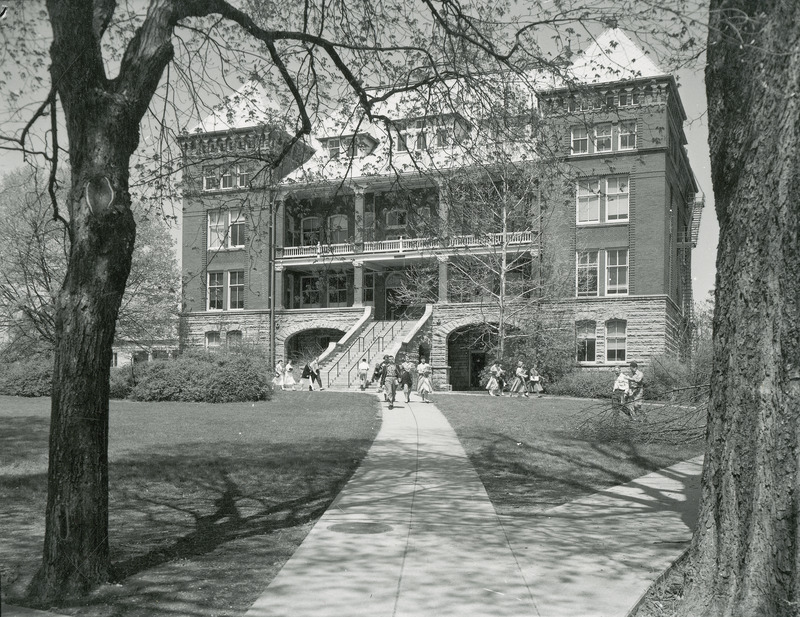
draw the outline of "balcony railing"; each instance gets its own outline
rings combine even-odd
[[[531,231],[518,231],[516,232],[461,235],[444,238],[429,237],[421,238],[401,238],[390,240],[364,242],[362,248],[353,243],[325,244],[283,247],[277,249],[279,258],[293,258],[350,255],[358,253],[403,253],[428,250],[502,246],[504,240],[507,245],[521,245],[533,243],[535,233]]]

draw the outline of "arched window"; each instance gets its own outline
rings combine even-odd
[[[306,217],[302,219],[301,226],[301,244],[304,246],[313,246],[320,242],[321,239],[320,234],[321,221],[319,217],[313,216],[315,217]]]
[[[330,244],[335,244],[346,243],[348,236],[348,219],[346,215],[342,214],[331,215],[327,220],[328,240]]]
[[[596,355],[596,322],[592,320],[585,320],[576,322],[576,336],[577,362],[594,362]]]
[[[606,324],[606,356],[608,362],[624,362],[626,359],[626,332],[627,322],[624,320],[609,320]]]
[[[218,349],[220,346],[220,332],[205,332],[205,343],[206,349],[210,351]]]

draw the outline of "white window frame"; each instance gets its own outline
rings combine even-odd
[[[571,154],[576,155],[589,154],[589,134],[586,127],[576,126],[571,128]],[[575,147],[579,144],[580,148]]]
[[[580,320],[576,322],[576,361],[580,363],[596,362],[597,344],[597,322],[594,320]],[[581,359],[580,355],[580,345],[581,341],[592,341],[592,356],[589,358],[589,348],[588,343],[585,347],[586,353],[586,359]]]
[[[598,124],[594,128],[594,148],[596,153],[602,153],[611,152],[613,148],[613,126],[611,122]]]
[[[629,220],[630,198],[630,192],[629,177],[625,175],[613,176],[604,178],[605,191],[605,222],[617,222]],[[615,212],[612,219],[611,211],[613,203]]]
[[[335,214],[328,217],[327,222],[327,236],[330,244],[339,244],[346,243],[348,236],[348,217],[344,214]]]
[[[226,212],[219,210],[208,211],[208,215],[207,219],[208,223],[207,229],[208,249],[215,250],[224,248],[226,242],[227,230],[227,221]]]
[[[221,168],[219,190],[227,190],[235,188],[234,177],[234,170],[229,166]]]
[[[205,340],[205,348],[208,350],[218,350],[221,346],[221,339],[219,331],[209,331],[205,333],[204,342]]]
[[[247,188],[250,181],[250,177],[251,173],[250,166],[245,164],[239,164],[237,167],[237,186],[240,188]]]
[[[636,120],[631,120],[627,121],[620,121],[618,127],[618,150],[622,151],[631,150],[635,150],[637,146],[637,124]]]
[[[386,230],[406,229],[407,225],[408,218],[408,210],[404,208],[395,207],[391,209],[386,211],[384,217]],[[390,215],[393,215],[395,213],[403,213],[403,223],[390,223]]]
[[[321,305],[321,294],[322,290],[320,289],[318,284],[319,278],[313,275],[305,275],[299,277],[300,281],[300,306],[303,308],[319,308]],[[310,281],[312,289],[310,293],[316,293],[317,302],[305,302],[304,291],[305,293],[304,284],[305,281]]]
[[[246,219],[243,211],[239,210],[232,211],[229,211],[229,221],[227,239],[228,248],[241,248],[245,246]],[[234,228],[238,229],[234,233]]]
[[[628,295],[629,291],[629,278],[628,249],[611,249],[606,251],[606,286],[605,295]]]
[[[347,291],[349,287],[346,274],[342,273],[343,274],[332,274],[328,276],[327,283],[327,306],[332,307],[343,307],[347,306]],[[336,293],[336,300],[332,300],[331,295],[332,291]],[[336,286],[331,285],[335,280]]]
[[[639,104],[639,95],[638,91],[632,90],[628,91],[620,92],[618,96],[618,107],[624,107],[635,106]]]
[[[326,142],[326,148],[329,160],[337,160],[340,158],[341,150],[341,140],[338,138],[329,138]]]
[[[207,272],[207,311],[223,311],[225,306],[224,272],[219,271],[217,272]],[[219,306],[212,306],[212,295],[215,300],[219,299]]]
[[[605,334],[606,362],[611,363],[625,363],[627,356],[627,321],[620,319],[612,319],[605,322]],[[622,327],[621,335],[617,328],[621,325]],[[612,351],[615,352],[613,360],[610,356]],[[616,329],[612,333],[612,326]],[[620,349],[622,358],[620,357]],[[612,348],[612,341],[614,345]]]
[[[576,220],[579,225],[590,224],[595,224],[600,222],[600,209],[601,201],[600,180],[597,178],[584,178],[578,180],[576,192]],[[582,218],[582,212],[586,213]]]
[[[217,174],[218,169],[213,166],[205,166],[203,169],[203,190],[206,191],[217,190],[219,186],[219,180]]]
[[[244,295],[245,289],[245,272],[242,270],[228,271],[228,310],[244,310],[245,306],[245,299]],[[235,296],[241,305],[242,306],[234,306],[234,298]]]
[[[319,216],[310,216],[308,217],[303,217],[301,221],[300,240],[301,246],[314,246],[321,242],[322,220]],[[316,225],[307,227],[306,222],[316,221]]]
[[[599,297],[599,291],[600,271],[599,264],[599,250],[592,251],[578,251],[576,254],[576,297]],[[592,271],[594,272],[595,290],[588,289],[584,291],[581,290],[581,276],[591,277]]]

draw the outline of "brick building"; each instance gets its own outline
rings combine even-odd
[[[270,345],[272,325],[277,357],[323,356],[323,376],[331,385],[352,383],[356,361],[402,350],[430,356],[436,384],[462,390],[476,386],[487,352],[468,335],[483,323],[498,319],[498,308],[477,292],[465,295],[458,274],[462,262],[503,249],[526,273],[536,272],[547,248],[552,259],[568,266],[568,290],[536,307],[556,313],[575,338],[575,363],[582,367],[600,367],[662,355],[679,356],[687,348],[691,306],[691,248],[695,245],[702,204],[684,145],[684,112],[674,78],[664,73],[620,30],[608,30],[567,68],[572,80],[537,74],[512,86],[517,95],[525,87],[537,124],[546,128],[537,137],[538,148],[515,144],[515,162],[537,159],[546,148],[569,179],[567,197],[548,211],[548,226],[542,226],[542,212],[496,227],[497,207],[487,203],[486,227],[479,234],[456,223],[460,205],[447,186],[453,172],[492,158],[487,119],[460,109],[430,106],[430,96],[389,101],[385,110],[396,122],[390,127],[327,117],[304,143],[294,145],[279,169],[269,173],[270,159],[289,140],[264,85],[251,81],[193,132],[180,137],[185,158],[183,238],[184,310],[181,320],[181,345],[212,348],[234,344]],[[428,271],[431,289],[427,301],[410,302],[407,294],[410,271]],[[521,275],[515,283],[524,287],[528,279]]]

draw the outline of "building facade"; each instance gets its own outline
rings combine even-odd
[[[437,386],[464,389],[478,386],[487,351],[472,334],[488,322],[523,323],[533,310],[554,313],[575,340],[575,365],[595,368],[663,356],[679,356],[687,349],[691,314],[691,248],[695,245],[702,204],[685,149],[684,112],[674,78],[661,72],[620,30],[608,30],[572,64],[570,82],[535,75],[527,82],[538,132],[534,138],[502,149],[517,176],[504,184],[504,164],[489,141],[498,138],[487,119],[451,109],[425,109],[406,101],[391,108],[396,121],[391,127],[324,123],[273,172],[270,156],[289,138],[267,117],[262,86],[246,84],[231,107],[205,120],[195,131],[180,138],[185,158],[183,234],[184,310],[180,321],[183,347],[213,348],[243,344],[274,348],[277,356],[297,359],[321,355],[329,384],[349,385],[356,361],[399,351],[430,356]],[[539,179],[543,150],[563,183],[559,196],[543,197]],[[558,294],[537,294],[546,263],[560,264]],[[465,185],[489,187],[479,198],[466,196]],[[486,279],[502,278],[503,295]]]

